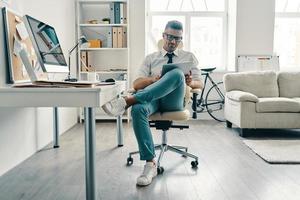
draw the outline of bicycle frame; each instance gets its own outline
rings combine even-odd
[[[196,118],[196,115],[195,117],[197,111],[197,107],[199,107],[200,105],[201,111],[199,112],[202,112],[205,108],[208,105],[212,105],[217,104],[220,102],[206,103],[204,101],[204,95],[206,90],[205,90],[207,86],[207,81],[209,81],[210,82],[212,86],[210,87],[216,86],[217,89],[216,90],[218,94],[222,99],[223,104],[225,98],[223,94],[220,90],[218,86],[216,85],[219,84],[215,82],[209,74],[211,73],[209,72],[203,72],[205,73],[200,74],[205,76],[203,89],[202,90],[200,95],[200,99],[197,100],[197,95],[199,94],[194,93],[192,98],[196,100],[193,100],[192,108],[194,112],[193,114],[193,118]]]

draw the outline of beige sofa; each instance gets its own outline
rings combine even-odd
[[[276,73],[272,71],[265,71],[263,72],[251,72],[231,73],[225,74],[223,78],[226,94],[224,115],[226,119],[227,127],[231,128],[233,124],[241,128],[240,136],[248,135],[250,129],[258,129],[294,128],[300,128],[300,72],[280,72]]]

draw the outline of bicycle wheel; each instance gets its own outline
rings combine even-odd
[[[205,103],[206,109],[209,115],[214,119],[221,122],[225,122],[224,113],[224,103],[225,99],[223,94],[220,88],[223,88],[223,82],[220,82],[215,85],[211,87],[208,91],[205,99]]]

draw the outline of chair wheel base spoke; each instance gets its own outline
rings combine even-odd
[[[164,170],[164,168],[160,166],[161,167],[157,167],[157,173],[159,174],[163,174]]]

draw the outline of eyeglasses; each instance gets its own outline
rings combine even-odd
[[[167,40],[171,42],[171,41],[175,40],[176,43],[177,41],[177,43],[182,41],[182,37],[175,36],[165,33],[163,34],[165,35]]]

